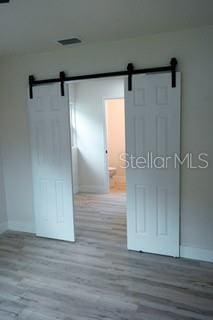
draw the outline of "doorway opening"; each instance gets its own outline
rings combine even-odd
[[[109,192],[117,192],[115,191],[126,192],[126,170],[125,170],[122,158],[125,153],[125,105],[124,98],[116,98],[112,99],[105,99],[105,109],[106,131],[106,150],[108,166],[109,186]]]
[[[73,82],[69,83],[69,99],[71,119],[71,123],[73,182],[74,200],[75,220],[76,240],[89,238],[99,242],[104,238],[114,239],[115,243],[120,242],[124,249],[127,245],[126,216],[126,178],[125,170],[121,168],[120,154],[125,152],[124,80],[123,78],[111,78],[109,79],[88,80],[77,82]]]

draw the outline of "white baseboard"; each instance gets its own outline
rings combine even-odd
[[[200,248],[198,248],[186,246],[181,245],[180,248],[180,256],[184,258],[194,259],[197,260],[209,262],[213,262],[213,250],[206,249]]]
[[[8,230],[8,223],[6,222],[2,222],[4,223],[0,223],[0,234],[3,233]]]
[[[79,188],[79,192],[88,193],[86,192],[91,193],[108,193],[108,191],[105,186],[100,187],[95,185],[80,185]]]
[[[35,227],[33,223],[28,223],[13,221],[9,220],[11,221],[8,221],[8,229],[11,231],[23,232],[30,233],[35,233]]]

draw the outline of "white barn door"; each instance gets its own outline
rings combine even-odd
[[[140,163],[139,167],[144,166],[146,168],[133,168],[136,166],[135,159],[132,158],[133,165],[128,167],[127,172],[127,209],[128,241],[128,249],[146,252],[173,256],[178,257],[179,255],[179,189],[179,167],[175,168],[172,161],[168,163],[168,168],[151,168],[151,153],[153,158],[157,157],[174,156],[175,153],[179,155],[180,149],[180,74],[177,72],[177,79],[176,88],[171,88],[171,73],[164,74],[140,75],[133,76],[133,91],[128,91],[126,82],[125,92],[126,104],[125,112],[126,114],[126,152],[134,157],[138,157],[143,156],[150,166]],[[158,167],[162,167],[162,159],[155,162]]]
[[[60,84],[50,84],[52,85],[39,86],[33,88],[33,99],[29,101],[31,136],[32,162],[33,174],[34,208],[36,227],[36,236],[68,241],[74,241],[74,219],[72,183],[71,158],[70,116],[69,112],[68,89],[65,90],[65,97],[61,97]]]

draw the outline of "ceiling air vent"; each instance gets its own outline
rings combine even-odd
[[[58,43],[64,46],[76,44],[78,44],[82,42],[79,38],[71,38],[69,39],[59,40]]]

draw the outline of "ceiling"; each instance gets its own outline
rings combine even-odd
[[[213,24],[213,0],[11,0],[9,4],[0,4],[0,55],[47,51],[60,47],[56,40],[74,37],[80,37],[84,43],[102,42],[140,36],[148,34],[179,30]]]

